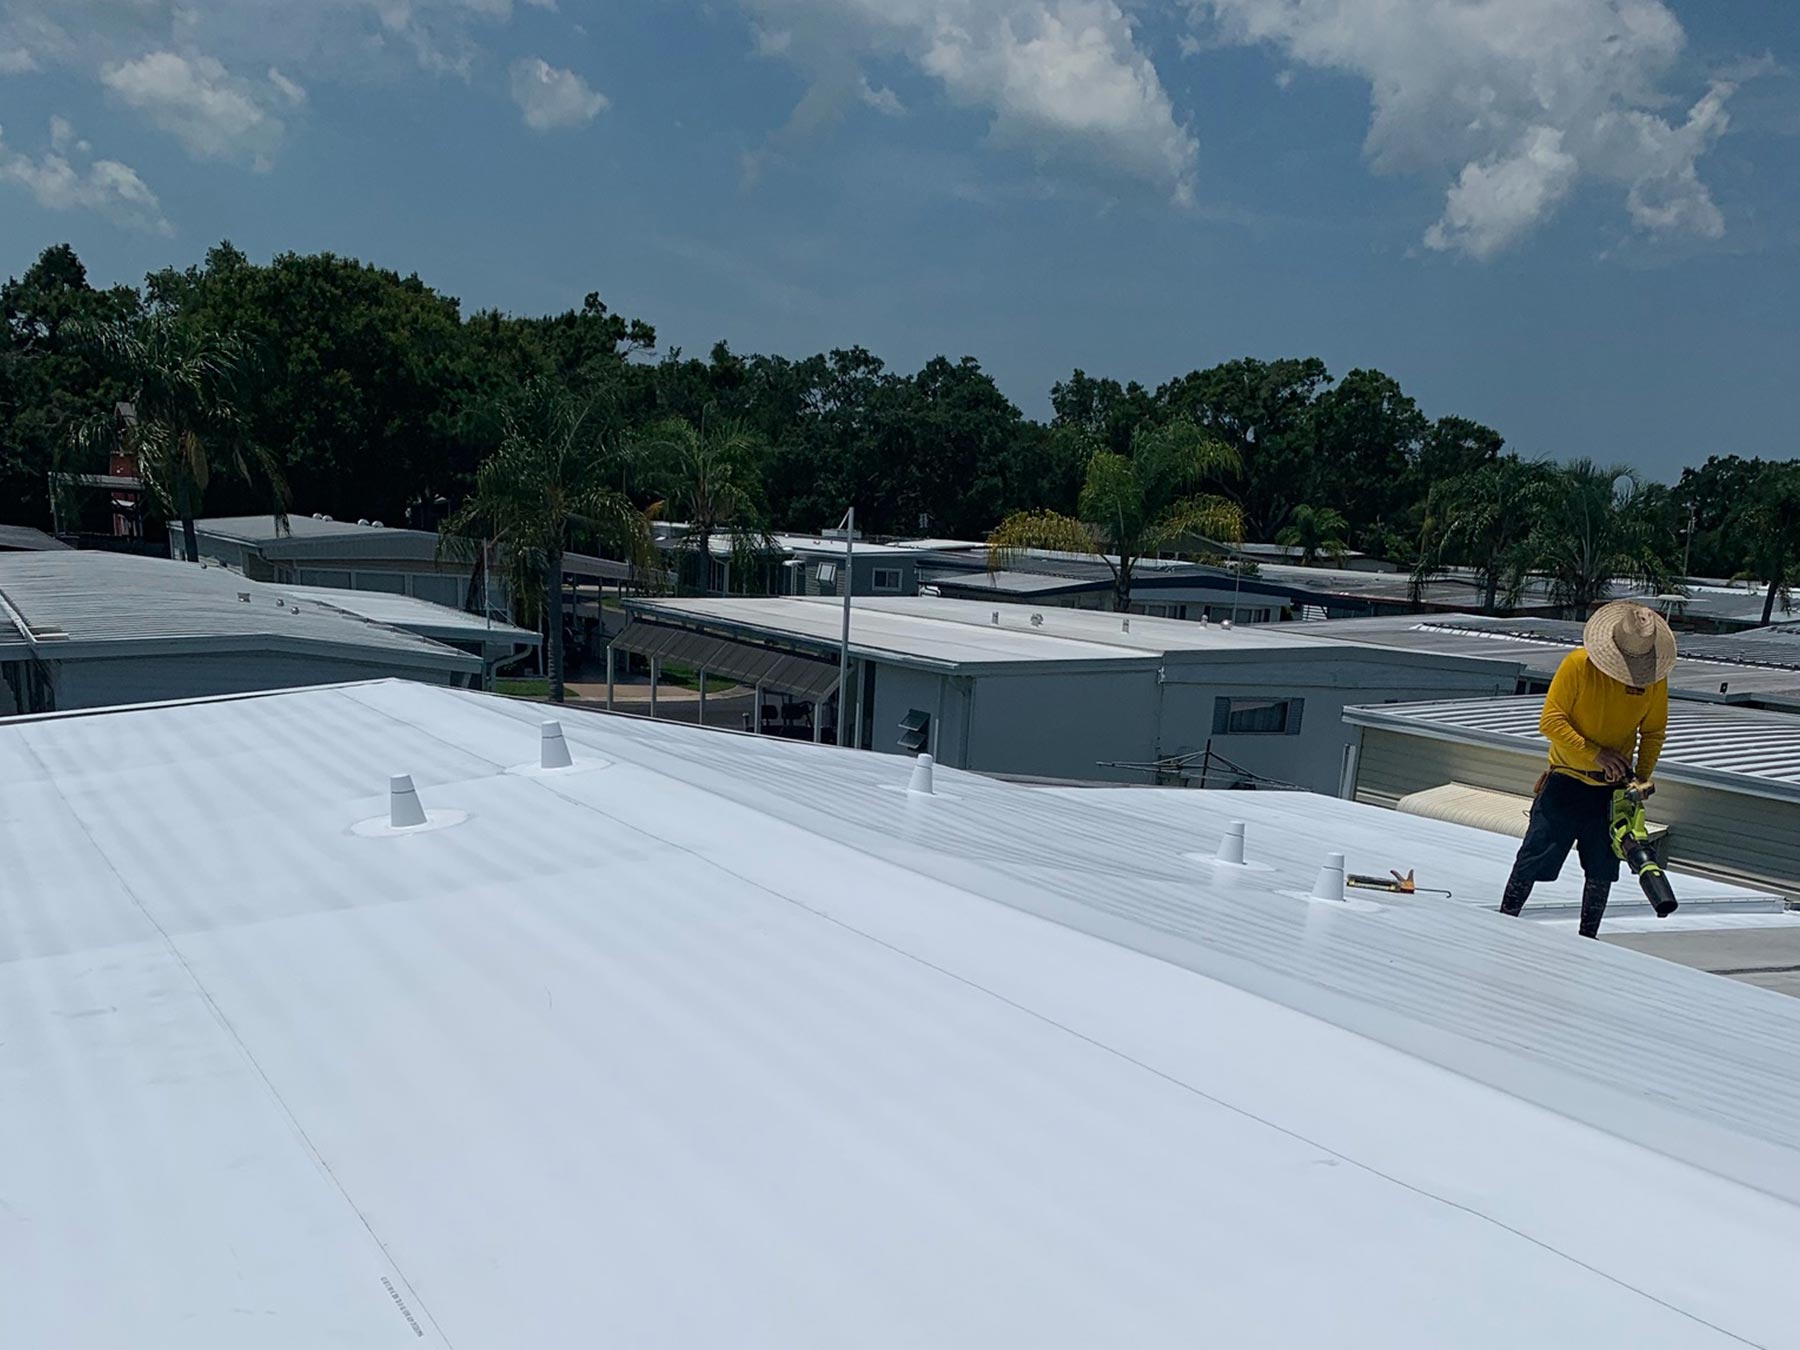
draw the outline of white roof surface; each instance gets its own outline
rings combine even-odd
[[[1349,872],[1378,877],[1415,872],[1418,887],[1452,894],[1435,900],[1485,912],[1497,907],[1500,882],[1506,878],[1519,845],[1519,838],[1439,819],[1405,816],[1397,824],[1394,812],[1313,794],[1281,791],[1236,791],[1199,794],[1207,810],[1223,810],[1247,825],[1247,859],[1269,863],[1293,848],[1292,840],[1328,839],[1332,848],[1346,851]],[[1670,871],[1686,921],[1784,909],[1784,899],[1776,893]],[[1142,814],[1173,831],[1197,827],[1192,793],[1135,789],[1056,789],[1080,804]],[[1537,885],[1526,913],[1529,918],[1556,921],[1579,917],[1581,884],[1580,870],[1571,864],[1558,881]],[[1631,875],[1622,873],[1607,909],[1607,927],[1629,918],[1655,916]],[[1381,901],[1377,891],[1358,891],[1359,895]]]
[[[855,597],[850,640],[856,654],[954,666],[1107,661],[1154,661],[1176,654],[1248,660],[1274,658],[1343,662],[1349,659],[1345,645],[1308,637],[1303,624],[1225,625],[1050,606],[1042,607],[934,597]],[[692,621],[813,644],[839,644],[842,633],[843,600],[829,597],[752,598],[659,600],[634,606],[648,617]],[[1387,654],[1384,659],[1444,667],[1491,668],[1500,673],[1517,672],[1516,662],[1481,662],[1426,653]]]
[[[201,533],[249,541],[275,542],[289,540],[332,539],[343,538],[362,539],[378,530],[400,534],[426,533],[401,527],[390,527],[299,513],[290,514],[284,524],[268,513],[264,514],[205,518],[195,523]]]
[[[328,652],[416,667],[479,670],[479,658],[305,592],[302,588],[253,581],[223,568],[167,559],[81,550],[0,555],[0,649],[31,650],[48,661],[157,652],[239,651]]]
[[[1418,898],[1356,908],[1295,898],[1336,833],[1336,811],[1279,847],[1259,828],[1251,846],[1274,870],[1223,875],[1182,853],[1210,847],[1239,794],[1042,791],[940,771],[937,797],[908,797],[899,760],[568,711],[574,770],[536,772],[539,708],[461,691],[382,683],[0,726],[0,1297],[9,1345],[187,1350],[395,1346],[870,1347],[1317,1346],[1430,1347],[1794,1345],[1791,1272],[1800,1254],[1800,1002],[1536,926]],[[383,835],[386,775],[410,771],[438,829]],[[1418,823],[1384,814],[1398,842]]]
[[[512,624],[418,598],[389,592],[287,585],[283,591],[353,615],[440,640],[459,641],[480,641],[492,644],[541,645],[541,635]]]
[[[225,539],[252,546],[266,558],[355,558],[438,562],[443,551],[437,533],[407,528],[328,519],[295,513],[288,516],[284,525],[266,513],[259,515],[208,518],[195,522],[204,547],[207,538]],[[449,553],[440,560],[447,566],[467,570],[471,562]]]
[[[796,553],[842,556],[846,550],[844,538],[782,533],[772,536],[778,547]],[[918,546],[867,542],[859,539],[855,542],[853,557],[891,558],[913,558],[919,551]]]

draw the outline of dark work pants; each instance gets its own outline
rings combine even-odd
[[[1586,783],[1564,774],[1552,773],[1533,803],[1526,835],[1521,845],[1501,903],[1501,912],[1514,915],[1520,914],[1535,882],[1556,880],[1571,850],[1577,851],[1584,875],[1580,928],[1583,937],[1597,937],[1612,885],[1619,876],[1620,861],[1613,851],[1609,834],[1611,805],[1615,789],[1608,785]]]

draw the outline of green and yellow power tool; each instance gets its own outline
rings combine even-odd
[[[1655,792],[1652,784],[1634,779],[1614,793],[1609,829],[1613,850],[1637,878],[1658,918],[1667,918],[1677,910],[1678,903],[1668,879],[1651,849],[1645,808],[1647,800]]]

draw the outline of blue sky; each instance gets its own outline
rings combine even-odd
[[[228,237],[254,256],[328,248],[412,272],[472,305],[532,313],[575,305],[588,290],[657,325],[666,345],[803,353],[859,342],[908,370],[937,352],[976,355],[1029,413],[1045,413],[1050,384],[1074,367],[1149,383],[1235,356],[1321,355],[1335,372],[1374,365],[1397,377],[1431,414],[1458,413],[1492,423],[1523,453],[1626,460],[1661,478],[1714,452],[1791,456],[1800,273],[1800,15],[1777,0],[960,0],[0,0],[0,270],[17,273],[49,242],[74,242],[98,281],[131,280]]]

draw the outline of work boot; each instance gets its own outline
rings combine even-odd
[[[1531,893],[1533,886],[1533,881],[1522,879],[1515,874],[1509,877],[1499,909],[1500,913],[1511,916],[1519,916]]]
[[[1607,907],[1611,886],[1608,882],[1591,879],[1585,880],[1582,894],[1579,927],[1580,936],[1596,940]]]

